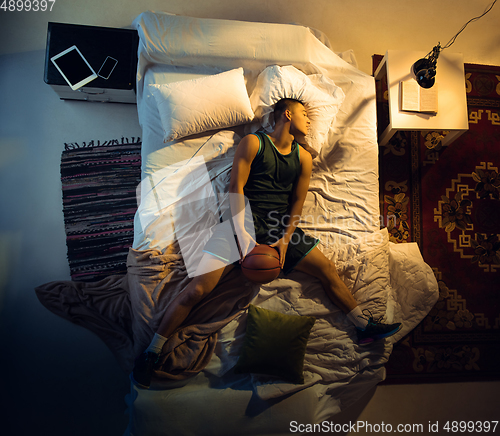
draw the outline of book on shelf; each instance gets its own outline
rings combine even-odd
[[[437,84],[430,88],[423,88],[414,80],[412,79],[407,81],[402,81],[400,84],[401,106],[401,111],[407,111],[434,114],[438,113],[438,88]]]

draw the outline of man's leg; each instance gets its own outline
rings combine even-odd
[[[185,320],[194,306],[205,298],[216,286],[219,282],[234,266],[209,254],[204,254],[197,269],[201,274],[194,277],[193,279],[179,295],[174,299],[168,307],[163,316],[159,327],[149,347],[139,357],[136,362],[133,372],[133,377],[136,383],[142,387],[149,388],[154,366],[161,352],[163,345],[167,340]],[[203,271],[209,271],[204,274]]]
[[[174,299],[165,312],[157,332],[160,335],[167,338],[178,328],[187,317],[194,306],[205,298],[215,287],[219,282],[234,266],[209,254],[204,254],[196,271],[209,271],[193,277],[193,279],[179,295]]]
[[[401,327],[401,323],[391,324],[385,324],[374,321],[371,316],[365,316],[360,309],[355,299],[345,284],[340,278],[333,262],[326,258],[322,252],[315,246],[293,269],[312,275],[320,280],[327,295],[335,305],[337,305],[347,316],[350,321],[356,326],[359,345],[367,345],[375,340],[385,338],[392,335],[398,331]]]
[[[345,284],[339,276],[334,263],[325,257],[323,253],[315,246],[293,269],[312,275],[320,280],[327,295],[337,307],[347,314],[357,307],[357,302]]]

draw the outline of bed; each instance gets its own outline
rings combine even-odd
[[[238,269],[233,270],[195,310],[164,347],[161,364],[148,391],[133,385],[126,399],[130,421],[126,435],[288,434],[302,424],[326,423],[385,378],[384,368],[394,344],[414,328],[435,304],[439,291],[433,272],[422,258],[416,244],[393,244],[379,216],[378,156],[374,78],[358,70],[353,52],[335,52],[322,32],[299,25],[271,24],[195,18],[150,11],[138,15],[133,24],[139,33],[137,105],[142,132],[142,181],[137,190],[138,204],[126,276],[110,278],[93,284],[53,283],[36,289],[42,302],[53,311],[96,332],[112,350],[126,372],[131,371],[135,357],[147,347],[166,307],[193,276],[200,258],[200,249],[216,226],[225,224],[219,219],[227,205],[227,191],[234,149],[245,134],[272,128],[272,105],[281,97],[294,97],[306,102],[313,127],[308,137],[309,150],[314,154],[313,171],[300,227],[320,240],[319,247],[334,263],[362,309],[368,308],[376,318],[383,317],[388,322],[403,322],[403,328],[394,336],[366,347],[357,346],[355,328],[326,296],[318,280],[296,271],[261,286],[246,280]],[[250,370],[236,371],[245,342],[250,307],[295,319],[315,318],[299,360],[301,382]],[[62,301],[83,301],[75,315],[69,316]],[[271,323],[260,335],[271,336],[280,328]]]

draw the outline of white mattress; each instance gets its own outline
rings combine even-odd
[[[209,366],[195,378],[181,383],[172,383],[166,391],[143,391],[132,385],[128,400],[131,418],[128,434],[162,434],[167,425],[172,434],[289,434],[289,422],[293,419],[312,424],[328,419],[351,404],[385,376],[384,365],[392,349],[392,344],[413,329],[431,308],[437,298],[437,285],[431,269],[423,262],[416,244],[396,245],[389,243],[387,231],[379,229],[378,147],[376,137],[375,80],[356,68],[351,51],[341,55],[334,53],[320,33],[301,26],[189,18],[162,13],[145,12],[134,21],[141,40],[139,47],[138,104],[139,120],[143,130],[142,169],[143,178],[156,189],[171,190],[176,177],[162,178],[170,183],[164,186],[157,174],[201,157],[207,164],[213,189],[222,194],[230,171],[234,147],[245,133],[255,130],[255,125],[208,133],[165,144],[157,107],[147,85],[167,83],[199,77],[243,66],[248,92],[252,92],[258,74],[268,65],[292,65],[307,74],[323,74],[344,90],[345,98],[330,132],[328,141],[316,159],[300,227],[321,239],[320,249],[333,260],[362,308],[369,307],[375,315],[386,316],[387,321],[402,321],[405,327],[391,339],[363,350],[353,341],[354,329],[339,310],[329,301],[319,283],[302,273],[294,272],[260,288],[254,304],[284,313],[317,316],[317,321],[311,333],[305,360],[305,384],[298,386],[258,376],[236,377],[230,371],[236,362],[244,334],[245,314],[222,329],[217,352]],[[140,210],[136,217],[134,245],[135,249],[160,248],[176,237],[168,214],[160,214],[146,223],[140,221]],[[141,204],[143,211],[150,206]]]

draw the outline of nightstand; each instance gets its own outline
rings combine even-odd
[[[455,53],[442,52],[437,62],[436,84],[438,95],[438,110],[436,114],[402,111],[401,106],[400,81],[415,80],[411,69],[414,62],[424,57],[427,53],[421,52],[389,50],[380,63],[374,75],[376,81],[386,78],[387,82],[388,113],[385,118],[389,120],[387,126],[379,126],[379,145],[386,145],[394,134],[398,131],[445,131],[449,132],[442,141],[443,145],[448,145],[462,134],[468,130],[468,118],[463,58],[461,54]]]
[[[48,26],[44,81],[51,86],[62,100],[78,100],[99,102],[136,103],[135,85],[136,81],[138,35],[136,30],[48,22]],[[93,69],[97,73],[108,56],[112,57],[118,61],[114,69],[107,79],[98,77],[83,87],[73,91],[50,59],[73,45],[77,47]]]

